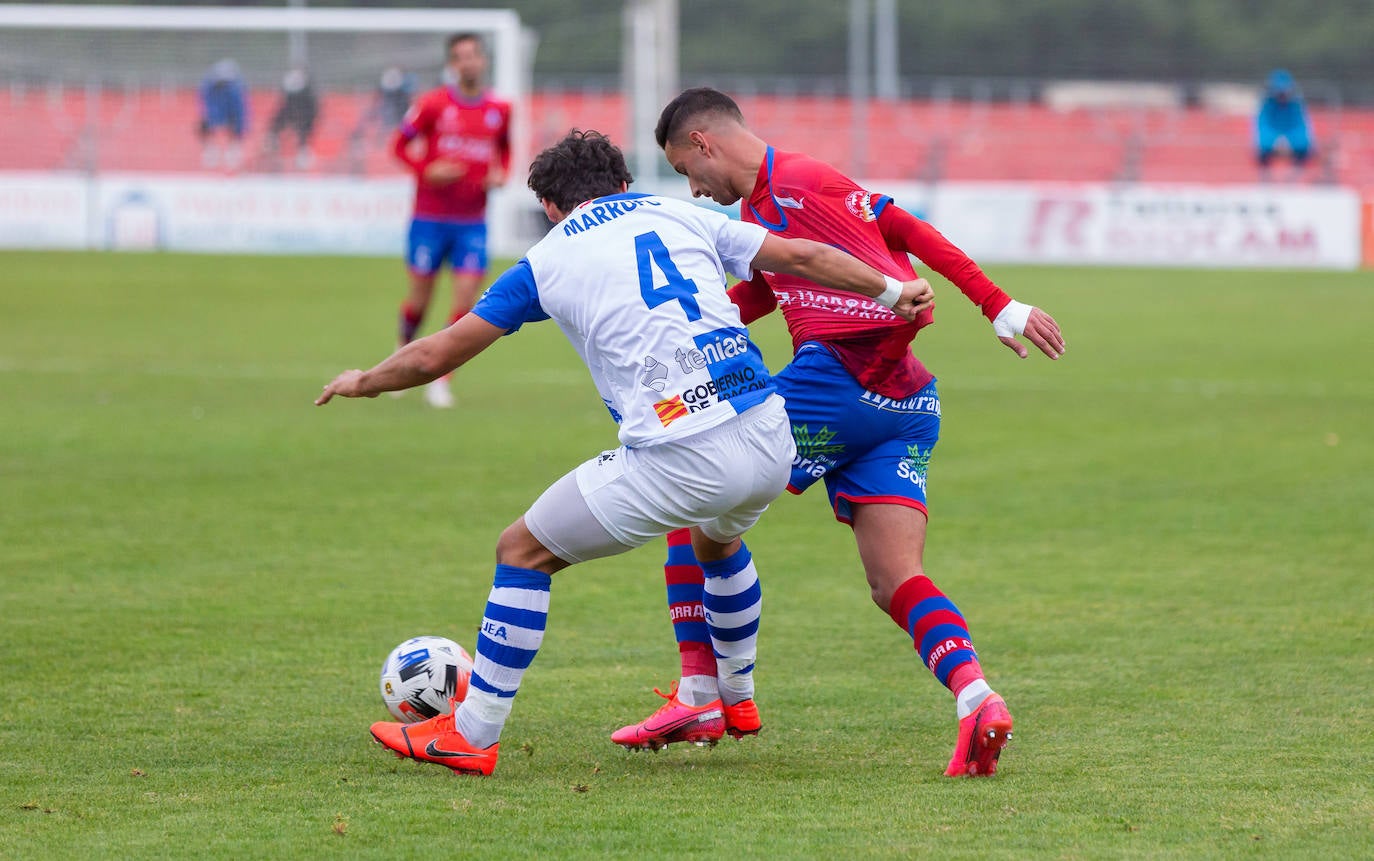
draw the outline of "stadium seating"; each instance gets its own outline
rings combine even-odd
[[[933,101],[873,102],[862,112],[844,97],[752,95],[739,100],[752,126],[780,147],[806,151],[859,177],[925,181],[958,180],[1124,181],[1230,183],[1255,182],[1259,177],[1252,155],[1249,117],[1200,109],[1131,108],[1055,110],[1041,105]],[[0,89],[0,135],[0,169],[124,170],[202,172],[200,145],[194,129],[198,113],[195,92],[180,89],[76,90]],[[333,93],[323,96],[312,171],[377,176],[398,173],[386,145],[386,130],[361,128],[372,97],[367,93]],[[1374,110],[1314,111],[1319,165],[1311,173],[1315,179],[1374,188]],[[626,100],[618,93],[539,90],[531,98],[531,136],[536,147],[554,140],[570,127],[595,128],[626,142]],[[265,147],[265,131],[278,96],[271,90],[252,93],[243,171],[295,170]]]

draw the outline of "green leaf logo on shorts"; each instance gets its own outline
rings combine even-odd
[[[815,460],[823,455],[840,453],[845,449],[844,444],[831,444],[831,440],[835,437],[835,433],[829,431],[827,427],[821,427],[814,435],[810,433],[807,425],[798,426],[794,425],[792,429],[798,456]]]
[[[905,477],[919,476],[923,484],[926,475],[933,448],[928,448],[922,451],[919,444],[908,445],[906,456],[902,458],[898,471]]]

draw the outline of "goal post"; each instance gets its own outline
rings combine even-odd
[[[440,83],[445,35],[475,31],[488,43],[490,89],[512,104],[512,177],[508,187],[494,192],[488,209],[493,252],[515,252],[525,192],[519,177],[531,154],[530,92],[534,44],[514,9],[379,9],[290,7],[209,7],[0,4],[0,159],[0,178],[22,174],[27,182],[44,173],[98,181],[102,176],[135,173],[177,175],[189,182],[253,183],[266,188],[274,178],[284,186],[335,185],[398,184],[404,175],[385,150],[388,130],[375,116],[384,75],[391,69],[410,98]],[[246,96],[242,162],[234,171],[216,170],[197,131],[198,92],[218,64],[232,59]],[[280,129],[294,70],[306,73],[315,106],[311,122],[315,147],[302,145],[299,161],[290,157],[293,135]]]
[[[0,4],[0,29],[70,31],[76,30],[139,31],[322,33],[419,33],[444,34],[460,31],[475,31],[489,36],[493,59],[491,73],[493,91],[505,98],[518,99],[527,92],[527,76],[522,69],[521,44],[522,27],[518,13],[510,9],[481,9],[459,10],[407,8],[379,9],[288,7],[205,7]]]

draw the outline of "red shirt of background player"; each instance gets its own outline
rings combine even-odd
[[[1011,300],[967,256],[930,225],[895,206],[888,197],[867,192],[831,166],[799,153],[782,152],[769,147],[749,199],[741,201],[741,220],[761,225],[779,236],[810,239],[838,247],[888,275],[904,281],[917,277],[906,252],[911,253],[960,288],[991,321]],[[911,352],[910,345],[918,330],[934,321],[932,308],[908,323],[875,301],[846,292],[829,290],[791,275],[763,273],[729,291],[747,324],[780,306],[793,340],[794,349],[811,340],[825,344],[864,388],[897,400],[914,394],[931,381],[932,375]]]
[[[466,98],[452,87],[439,87],[420,96],[406,115],[393,141],[393,154],[413,170],[417,180],[414,215],[418,219],[449,221],[479,221],[484,218],[487,196],[486,176],[493,164],[500,166],[503,175],[508,173],[511,159],[510,138],[510,105],[485,93],[473,99]],[[466,170],[457,181],[443,185],[426,183],[421,176],[426,166],[440,159],[461,163]],[[411,153],[411,142],[419,137],[423,146],[418,156]]]

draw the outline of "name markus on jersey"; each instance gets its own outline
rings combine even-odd
[[[585,209],[574,211],[563,224],[564,236],[571,236],[585,232],[602,224],[608,223],[621,216],[629,213],[644,205],[661,206],[661,202],[646,198],[606,202],[594,205]]]

